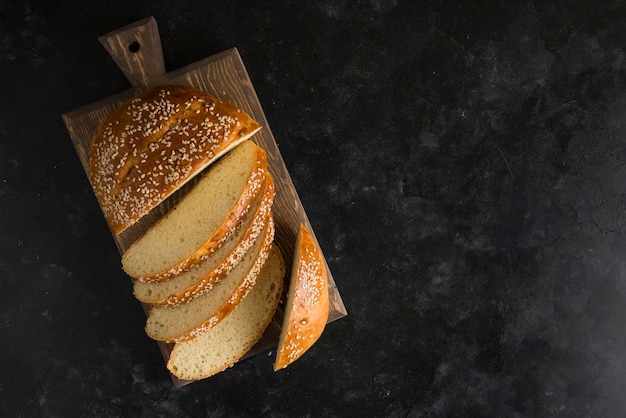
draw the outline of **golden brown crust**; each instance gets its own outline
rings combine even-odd
[[[321,335],[327,323],[329,311],[329,303],[328,282],[326,268],[322,254],[309,230],[301,224],[299,231],[294,253],[292,276],[290,282],[289,297],[285,308],[285,312],[274,370],[282,369],[295,361],[316,342]]]
[[[273,178],[268,172],[260,204],[253,215],[251,223],[247,228],[240,240],[225,258],[220,263],[217,267],[192,285],[184,289],[157,300],[156,298],[150,299],[142,298],[135,293],[135,296],[142,302],[151,304],[153,306],[173,306],[185,303],[201,295],[205,292],[209,290],[233,269],[253,244],[256,239],[260,236],[268,222],[270,222],[271,210],[275,193],[275,188]],[[147,284],[147,286],[159,285],[157,284]]]
[[[240,109],[198,90],[181,86],[161,86],[141,93],[121,106],[106,117],[95,132],[90,149],[88,175],[106,219],[115,234],[119,234],[147,213],[231,147],[249,137],[260,129],[260,125]]]
[[[260,147],[256,146],[256,154],[255,165],[238,201],[232,209],[225,217],[220,226],[196,251],[169,268],[153,275],[136,277],[130,272],[126,272],[132,277],[140,281],[149,282],[160,282],[168,279],[201,263],[207,257],[226,241],[235,230],[246,214],[249,211],[267,176],[267,158],[265,153]],[[157,222],[153,227],[159,227]]]

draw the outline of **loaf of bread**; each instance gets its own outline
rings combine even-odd
[[[136,298],[141,301],[153,305],[176,305],[187,302],[210,290],[236,266],[252,246],[265,227],[270,216],[275,192],[272,177],[268,172],[263,192],[258,196],[253,209],[249,211],[244,220],[226,242],[198,265],[182,273],[162,282],[150,283],[135,280],[133,287]]]
[[[275,223],[272,210],[275,196],[274,178],[268,173],[267,156],[263,150],[248,139],[262,127],[242,110],[198,90],[180,86],[161,86],[141,93],[122,105],[103,120],[94,134],[89,152],[89,179],[111,230],[117,235],[123,232],[195,177],[194,183],[175,206],[134,242],[122,256],[122,268],[133,280],[133,291],[138,300],[150,305],[145,329],[148,336],[158,341],[174,343],[167,366],[173,375],[188,380],[205,378],[232,366],[260,339],[275,314],[282,293],[286,268],[281,252],[274,243]],[[318,340],[325,327],[329,312],[328,282],[324,260],[310,231],[302,225],[298,232],[283,321],[274,369],[282,369],[296,360]]]
[[[154,307],[149,311],[145,329],[147,334],[153,339],[167,342],[179,342],[191,339],[205,332],[213,327],[226,317],[246,296],[253,287],[270,250],[274,236],[274,223],[271,216],[267,225],[262,235],[258,237],[253,246],[233,269],[209,291],[186,303],[173,306],[160,306]]]
[[[179,378],[187,380],[195,380],[209,377],[226,369],[242,358],[260,338],[271,321],[277,308],[282,291],[285,268],[281,253],[274,245],[256,283],[246,298],[226,317],[218,324],[207,332],[191,340],[176,344],[171,353],[167,366],[171,373]]]
[[[161,86],[141,93],[115,110],[102,121],[93,136],[89,154],[89,165],[88,176],[109,226],[115,234],[119,234],[137,221],[207,166],[229,150],[258,131],[262,127],[242,110],[196,89],[180,86]]]
[[[301,224],[298,234],[294,252],[292,270],[283,320],[274,366],[274,370],[280,370],[300,358],[318,339],[321,335],[327,322],[329,313],[329,299],[327,273],[322,254],[309,230]]]
[[[132,277],[140,281],[155,282],[166,280],[197,265],[204,259],[221,246],[235,230],[251,207],[266,177],[267,163],[265,152],[251,141],[244,141],[210,166],[190,191],[183,197],[179,203],[128,248],[122,258],[122,265],[125,272]]]

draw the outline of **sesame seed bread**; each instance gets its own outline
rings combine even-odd
[[[176,344],[171,353],[167,366],[171,373],[181,379],[194,380],[205,378],[216,374],[228,368],[244,356],[261,337],[269,324],[277,308],[282,291],[285,268],[282,256],[274,245],[255,285],[244,300],[225,318],[211,330],[191,340]]]
[[[270,215],[275,193],[273,178],[268,172],[264,186],[264,192],[260,193],[254,206],[254,210],[250,210],[245,219],[237,228],[225,244],[204,260],[199,265],[169,279],[158,283],[148,283],[135,280],[133,287],[135,297],[142,302],[154,305],[175,305],[187,302],[192,299],[211,289],[234,268],[252,246],[257,238],[263,231]]]
[[[213,327],[226,317],[246,296],[249,291],[254,285],[263,265],[266,260],[274,238],[274,226],[273,217],[270,217],[264,233],[258,237],[253,246],[233,269],[209,291],[186,303],[173,306],[157,306],[150,309],[145,329],[148,336],[158,341],[177,342],[188,340],[202,334]]]
[[[250,141],[244,141],[210,166],[202,177],[178,204],[129,247],[122,257],[122,267],[128,275],[140,281],[155,282],[166,280],[198,264],[223,244],[234,231],[251,207],[266,177],[267,161],[265,151]]]
[[[274,366],[274,370],[280,370],[300,358],[320,337],[328,320],[329,308],[329,302],[328,283],[326,269],[322,254],[309,230],[301,224],[295,247],[292,269],[285,310]]]
[[[115,110],[102,121],[93,136],[90,148],[88,176],[111,230],[116,234],[121,233],[206,167],[236,145],[252,136],[262,127],[242,110],[196,89],[180,86],[161,86],[141,93]]]

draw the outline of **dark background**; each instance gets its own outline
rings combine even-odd
[[[621,1],[287,1],[283,2],[207,1],[107,1],[69,2],[0,0],[0,410],[4,416],[152,416],[385,417],[507,416],[621,417],[626,413],[626,99],[626,3]],[[96,38],[149,15],[159,23],[167,69],[172,70],[232,47],[238,47],[350,315],[328,326],[321,340],[298,362],[278,374],[271,370],[273,356],[259,355],[205,381],[174,390],[157,347],[143,332],[145,318],[120,267],[119,256],[61,119],[62,113],[128,89],[128,83]]]

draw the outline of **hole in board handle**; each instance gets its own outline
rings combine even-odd
[[[132,41],[128,46],[128,48],[130,52],[135,53],[139,51],[140,50],[140,46],[139,42],[135,41]]]

